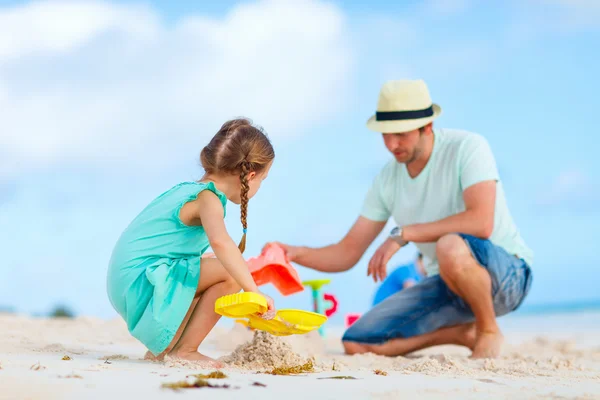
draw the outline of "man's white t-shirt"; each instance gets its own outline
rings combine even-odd
[[[481,135],[460,130],[434,129],[434,143],[431,156],[425,167],[417,177],[411,178],[404,163],[399,163],[394,159],[385,166],[375,179],[365,199],[361,214],[365,218],[376,221],[386,221],[392,216],[399,227],[417,223],[433,222],[464,211],[463,191],[472,185],[486,180],[496,180],[497,184],[494,226],[490,241],[503,248],[509,253],[517,255],[530,265],[533,261],[533,252],[525,244],[517,228],[509,211],[493,154],[487,141]],[[425,266],[429,276],[440,273],[434,243],[414,243],[429,261]]]

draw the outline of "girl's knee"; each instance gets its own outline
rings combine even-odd
[[[225,287],[225,291],[230,294],[237,293],[242,289],[238,282],[229,275],[227,275],[227,277],[223,284]]]

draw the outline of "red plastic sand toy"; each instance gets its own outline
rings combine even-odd
[[[264,250],[260,256],[248,259],[247,262],[249,269],[256,284],[260,286],[271,282],[278,290],[284,296],[303,291],[304,288],[297,272],[289,262],[282,248],[274,244],[270,244]]]

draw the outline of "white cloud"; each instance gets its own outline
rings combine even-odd
[[[147,168],[159,168],[184,155],[194,157],[225,119],[241,115],[250,117],[265,129],[274,140],[306,131],[310,125],[339,111],[345,104],[345,91],[352,73],[353,57],[346,39],[344,17],[336,7],[316,0],[266,0],[235,7],[221,20],[195,14],[168,26],[163,24],[153,9],[99,2],[46,2],[0,10],[0,154],[0,170],[4,175],[71,162],[120,166],[124,162],[142,164]]]
[[[581,171],[576,169],[571,170],[566,170],[561,172],[556,178],[553,187],[553,193],[558,196],[570,194],[578,191],[589,184],[589,180],[588,176]]]
[[[37,53],[51,53],[66,52],[83,45],[95,36],[110,30],[120,31],[128,35],[145,36],[149,34],[154,34],[157,27],[152,15],[148,10],[140,7],[125,7],[96,2],[83,3],[67,2],[39,2],[20,7],[14,7],[0,12],[0,59],[11,59]]]
[[[571,168],[560,172],[555,178],[547,191],[543,192],[538,201],[538,204],[546,206],[565,206],[573,209],[574,211],[586,209],[590,206],[597,210],[597,205],[600,198],[600,188],[587,173],[579,169]]]
[[[474,39],[465,39],[456,41],[448,41],[445,46],[434,53],[428,55],[427,62],[428,67],[432,65],[439,69],[441,73],[455,76],[460,74],[469,76],[470,74],[485,71],[487,67],[493,65],[495,60],[499,57],[496,49],[489,45],[490,41]],[[441,64],[444,68],[440,68]]]
[[[527,43],[531,40],[546,38],[553,35],[573,34],[588,30],[594,30],[600,28],[600,1],[596,0],[535,0],[521,1],[516,0],[512,1],[514,18],[508,25],[507,37],[510,44],[519,46]]]
[[[429,0],[424,3],[424,7],[425,11],[433,12],[445,15],[458,14],[466,10],[471,4],[471,0]]]
[[[536,0],[541,2],[542,7],[545,3],[549,6],[555,6],[559,13],[561,22],[568,28],[583,27],[595,25],[600,25],[600,1],[596,0]]]
[[[570,0],[568,6],[565,0],[560,1],[564,3],[569,11],[565,19],[567,29],[587,28],[596,28],[600,27],[600,2],[593,0],[588,1],[584,0]]]
[[[383,13],[361,14],[360,19],[355,21],[353,42],[361,51],[361,67],[366,71],[361,80],[374,79],[371,83],[377,90],[384,81],[394,79],[424,79],[429,82],[436,80],[447,81],[447,76],[470,76],[474,72],[485,71],[489,66],[494,64],[497,50],[493,44],[493,40],[484,34],[476,36],[470,35],[466,36],[454,27],[455,23],[447,18],[451,15],[458,18],[464,18],[472,4],[469,0],[428,0],[400,13]]]

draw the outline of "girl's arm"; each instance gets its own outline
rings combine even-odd
[[[259,292],[258,288],[250,273],[246,263],[237,245],[229,235],[226,229],[223,217],[224,210],[223,206],[217,196],[209,190],[205,190],[200,193],[194,202],[197,203],[198,216],[200,217],[202,225],[207,234],[210,245],[216,256],[231,276],[241,287],[246,292]]]

